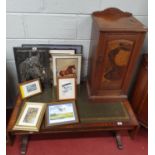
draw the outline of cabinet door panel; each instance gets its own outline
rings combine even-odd
[[[106,90],[121,90],[123,86],[123,84],[128,67],[132,54],[136,40],[136,36],[133,34],[134,35],[124,34],[112,34],[105,37],[107,38],[105,42],[104,49],[103,47],[101,51],[100,49],[100,56],[97,61],[100,62],[100,66],[98,69],[99,72],[101,72],[100,82],[99,89],[103,91]],[[99,61],[102,54],[103,54],[103,61]],[[105,35],[101,36],[104,37],[104,36]]]

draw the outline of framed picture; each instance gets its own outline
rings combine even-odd
[[[45,48],[38,48],[40,49],[34,48],[27,48],[15,47],[14,50],[14,54],[16,66],[18,77],[18,82],[21,83],[26,81],[31,80],[38,78],[40,78],[41,83],[45,89],[51,87],[52,79],[52,71],[50,67],[50,57],[49,50]]]
[[[80,84],[81,70],[81,54],[71,55],[64,56],[66,55],[57,56],[59,55],[54,55],[52,56],[53,70],[53,78],[54,86],[58,85],[57,84],[57,77],[73,77],[73,76],[77,77],[77,84]]]
[[[68,124],[75,123],[79,122],[77,113],[76,106],[74,101],[68,101],[66,102],[54,102],[47,105],[45,117],[46,117],[45,121],[46,125],[46,127],[57,125]]]
[[[27,102],[26,102],[25,102],[20,113],[15,125],[13,128],[13,130],[17,130],[30,131],[34,131],[38,132],[40,128],[40,126],[42,122],[43,117],[46,110],[46,104],[44,103]]]
[[[69,78],[65,77],[67,78],[57,78],[57,92],[58,100],[75,100],[76,98],[76,79],[73,77],[67,77]]]
[[[39,49],[40,48],[48,48],[50,50],[75,50],[75,53],[78,54],[82,54],[83,48],[83,46],[81,45],[76,45],[62,44],[22,44],[22,47],[25,48],[34,48],[35,47]]]
[[[71,50],[67,49],[69,50],[59,49],[61,50],[49,50],[49,54],[57,54],[64,55],[69,54],[74,55],[75,54],[75,50]]]
[[[32,80],[25,82],[24,82],[20,84],[19,83],[19,88],[22,99],[27,98],[33,96],[42,92],[41,83],[40,85],[40,80],[38,79],[34,79],[36,80]]]
[[[74,55],[75,54],[75,50],[71,49],[53,49],[55,50],[51,49],[53,50],[49,49],[49,53],[51,57],[50,58],[50,67],[53,72],[53,61],[52,56],[55,55]],[[53,76],[52,75],[52,77],[53,77]],[[53,81],[53,78],[52,79]]]

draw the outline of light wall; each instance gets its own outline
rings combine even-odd
[[[84,48],[83,52],[85,61],[83,67],[85,77],[87,73],[87,64],[89,49],[91,30],[91,24],[92,20],[90,15],[93,11],[102,10],[109,7],[116,7],[125,11],[131,12],[136,18],[146,25],[147,25],[148,21],[148,4],[147,0],[133,0],[135,1],[127,0],[7,0],[6,6],[7,14],[6,13],[7,23],[6,41],[7,45],[6,49],[7,65],[7,81],[8,106],[11,106],[15,96],[16,92],[17,76],[13,52],[13,47],[28,43],[31,44],[82,44]],[[143,51],[147,52],[147,37],[146,37],[144,46]]]

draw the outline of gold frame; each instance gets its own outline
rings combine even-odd
[[[57,99],[60,101],[72,100],[76,100],[77,96],[77,90],[76,79],[77,81],[76,77],[58,77],[57,80]],[[60,90],[59,87],[60,83],[59,80],[65,80],[66,79],[74,79],[74,86],[75,90],[74,91],[74,96],[76,97],[72,98],[60,99],[60,95],[58,94],[60,94]]]
[[[71,101],[64,101],[58,102],[56,101],[48,104],[46,109],[45,116],[45,126],[47,127],[51,127],[57,125],[62,125],[69,124],[78,123],[79,121],[78,114],[75,101],[71,100],[73,101],[69,100]],[[67,103],[72,103],[73,107],[74,117],[75,117],[75,121],[72,121],[62,122],[49,124],[49,118],[48,120],[49,116],[49,111],[48,107],[52,105],[59,105],[66,104]]]
[[[18,86],[21,98],[24,99],[28,98],[35,95],[42,93],[42,89],[39,77],[38,79],[30,80],[19,84]],[[34,94],[30,95],[29,95],[25,97],[24,94],[25,93],[22,87],[23,87],[27,84],[31,84],[31,83],[35,82],[35,81],[39,83],[39,87],[40,91]]]
[[[44,115],[44,114],[46,110],[46,103],[29,102],[25,102],[23,106],[22,107],[21,111],[13,128],[13,130],[17,130],[28,131],[34,131],[38,132],[42,122]],[[26,107],[30,105],[37,105],[40,104],[42,106],[41,109],[38,119],[37,118],[37,123],[33,126],[27,125],[29,126],[19,125],[19,123],[22,117],[24,112],[25,112]]]

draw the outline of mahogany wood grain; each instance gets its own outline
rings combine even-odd
[[[131,97],[131,103],[134,111],[137,116],[138,119],[143,126],[147,128],[148,124],[148,61],[147,54],[144,54],[143,57],[141,64],[136,81]]]
[[[26,153],[26,148],[28,141],[28,137],[26,136],[33,135],[38,135],[43,134],[41,135],[50,134],[57,134],[64,133],[62,134],[73,133],[87,132],[85,133],[92,132],[96,132],[111,131],[116,133],[125,130],[129,131],[129,133],[133,133],[130,135],[135,135],[136,132],[139,126],[138,122],[133,112],[129,102],[126,100],[122,103],[121,104],[123,108],[127,113],[128,119],[126,120],[117,120],[109,119],[106,121],[95,121],[91,122],[87,121],[84,122],[82,121],[83,117],[82,118],[80,114],[79,117],[79,122],[75,124],[58,125],[56,126],[46,127],[45,124],[45,119],[43,119],[41,127],[39,132],[25,131],[16,131],[12,130],[12,129],[16,122],[18,116],[21,110],[23,103],[22,98],[21,100],[20,94],[17,98],[16,103],[13,109],[12,115],[11,115],[7,129],[7,134],[12,136],[16,136],[17,135],[21,136],[21,153],[24,154]],[[78,96],[77,102],[81,102],[81,105],[86,104],[87,101],[89,101],[88,98],[86,91],[86,87],[85,83],[82,87],[82,83],[78,93],[78,94],[82,96]],[[117,136],[118,147],[121,148],[122,146],[120,139],[121,138]],[[89,105],[87,106],[91,106],[91,103],[94,107],[99,106],[97,104],[93,104],[91,102],[87,104]],[[81,111],[79,109],[84,107],[82,105],[82,107],[77,104],[77,110]],[[111,118],[116,116],[112,113],[108,118]],[[94,111],[90,111],[93,113],[94,115]],[[103,105],[105,106],[105,102]],[[109,106],[108,102],[107,105]],[[105,117],[107,116],[102,115]]]
[[[141,50],[145,36],[147,30],[146,27],[133,17],[131,13],[127,13],[115,8],[110,8],[103,11],[98,12],[94,12],[92,15],[93,20],[91,41],[90,48],[89,62],[88,77],[88,91],[90,100],[96,102],[106,102],[123,101],[128,98],[128,89],[130,85],[130,82],[132,78],[134,67]]]

